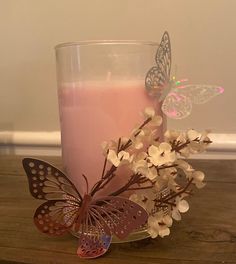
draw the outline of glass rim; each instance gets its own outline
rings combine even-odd
[[[159,46],[159,43],[154,41],[135,40],[84,40],[86,41],[81,41],[69,42],[61,43],[55,46],[55,50],[57,50],[61,48],[81,46],[85,46],[100,45],[134,45],[153,46]]]

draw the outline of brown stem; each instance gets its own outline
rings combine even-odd
[[[121,142],[121,138],[119,138],[118,142],[117,151],[117,155],[119,153],[120,149]]]
[[[93,187],[90,194],[92,197],[99,189],[100,191],[100,187],[102,183],[112,175],[113,175],[117,168],[113,165],[112,166],[106,173],[101,180],[98,181]]]
[[[148,118],[144,121],[142,125],[139,126],[138,130],[135,134],[134,136],[135,138],[139,135],[141,131],[140,130],[152,120],[151,116],[150,118]],[[126,143],[126,144],[121,146],[120,150],[124,150],[128,148],[132,142],[132,141],[130,138]]]
[[[107,158],[106,156],[104,163],[102,174],[101,179],[105,178],[104,177],[104,175],[107,163]]]
[[[166,169],[167,168],[178,167],[178,165],[176,164],[172,164],[174,165],[163,165],[160,167],[156,166],[156,169],[159,170]]]
[[[178,192],[171,195],[167,197],[164,197],[164,199],[161,198],[156,201],[160,203],[159,205],[156,205],[157,208],[164,203],[169,203],[169,201],[173,199],[178,196],[179,196],[184,193],[185,193],[188,188],[191,184],[193,180],[193,178],[190,180],[189,180],[185,187]]]
[[[142,175],[138,174],[135,174],[131,176],[129,180],[125,185],[114,192],[109,195],[111,196],[116,196],[124,192],[131,186],[138,183],[139,177]]]
[[[97,191],[99,191],[99,190],[104,188],[104,186],[108,184],[115,176],[115,174],[113,174],[105,181],[103,181],[103,184],[101,184]]]
[[[190,142],[188,139],[186,142],[180,145],[179,146],[179,142],[177,142],[176,145],[174,141],[172,148],[172,151],[179,152],[181,151],[179,150],[181,150],[187,146]]]
[[[173,140],[175,141],[171,142],[172,147],[172,151],[178,152],[179,153],[181,149],[185,148],[185,147],[192,141],[188,140],[184,143],[182,145],[180,141]],[[208,144],[212,143],[212,141],[210,140],[203,140],[202,142]],[[202,141],[200,139],[200,138],[195,138],[197,139],[191,140],[199,143]]]
[[[129,188],[125,191],[136,190],[141,190],[153,188],[153,185],[149,185],[151,186],[140,187],[134,188]]]
[[[103,168],[102,176],[101,180],[96,183],[93,187],[90,194],[92,197],[99,189],[100,191],[101,184],[115,172],[117,168],[113,164],[112,166],[106,173],[105,175],[104,175],[107,162],[107,156],[106,156]],[[120,151],[124,150],[128,148],[132,142],[132,141],[130,138],[125,145],[121,145],[121,138],[119,138],[118,143],[118,149],[117,153]],[[152,118],[148,118],[139,126],[138,130],[139,130],[134,136],[135,137],[137,137],[140,132],[140,129],[141,129],[146,125],[152,120]],[[105,186],[105,185],[109,182],[105,182],[107,183],[103,185],[103,189]]]

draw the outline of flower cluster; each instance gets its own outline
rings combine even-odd
[[[159,130],[162,123],[162,118],[156,114],[153,108],[147,108],[144,112],[145,121],[138,127],[132,131],[130,138],[121,138],[117,141],[105,142],[102,145],[105,157],[105,168],[107,163],[111,164],[110,169],[103,173],[102,179],[103,187],[113,178],[118,167],[126,166],[131,173],[126,185],[116,191],[115,194],[117,195],[130,190],[136,191],[130,196],[130,199],[145,208],[149,215],[148,223],[148,231],[151,237],[164,236],[169,235],[173,220],[181,220],[181,214],[189,210],[189,204],[185,198],[192,193],[193,187],[202,188],[205,184],[203,183],[204,177],[204,173],[196,170],[183,158],[187,158],[192,154],[203,152],[211,142],[207,135],[208,132],[200,133],[192,129],[184,132],[180,131],[168,130],[165,132],[163,142],[160,140],[162,131]],[[98,184],[98,189],[101,185]]]

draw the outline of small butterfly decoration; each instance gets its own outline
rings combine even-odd
[[[148,72],[145,79],[145,86],[147,91],[149,95],[159,98],[159,101],[162,102],[162,110],[165,115],[173,119],[181,119],[185,118],[191,114],[193,104],[203,104],[207,102],[216,96],[224,92],[224,88],[214,85],[190,84],[182,84],[188,80],[186,79],[176,81],[174,77],[170,79],[171,67],[171,47],[170,38],[168,32],[164,32],[164,33],[157,51],[155,58],[156,66],[153,66]]]
[[[63,172],[44,161],[31,158],[24,158],[22,162],[28,179],[30,193],[34,198],[46,201],[37,208],[34,215],[34,222],[37,228],[43,233],[53,236],[59,236],[73,231],[74,233],[79,234],[78,248],[77,253],[80,258],[95,258],[101,256],[106,253],[111,243],[112,235],[117,236],[121,240],[127,237],[133,231],[146,223],[148,216],[146,211],[139,205],[125,198],[117,196],[110,196],[95,198],[93,189],[88,193],[88,179],[83,174],[87,187],[87,193],[82,197],[72,182],[67,178]]]

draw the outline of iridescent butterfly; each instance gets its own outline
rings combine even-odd
[[[77,254],[83,258],[94,258],[102,255],[108,250],[113,235],[117,236],[120,240],[126,238],[132,231],[145,224],[148,216],[145,210],[137,204],[125,198],[121,197],[109,196],[105,197],[95,198],[88,192],[82,197],[72,182],[58,169],[44,161],[26,157],[23,161],[23,166],[28,178],[30,192],[33,197],[37,199],[47,200],[37,208],[34,215],[34,223],[40,231],[46,234],[54,236],[59,236],[72,231],[79,235],[79,244]],[[86,179],[87,185],[88,190],[88,183]]]
[[[170,38],[168,32],[165,32],[162,38],[155,57],[156,65],[149,70],[146,76],[145,81],[145,85],[148,92],[151,96],[158,97],[160,102],[162,102],[162,111],[169,117],[175,119],[181,119],[186,117],[190,115],[192,108],[192,104],[204,104],[217,95],[224,93],[224,88],[214,85],[199,85],[201,84],[193,85],[191,84],[187,85],[183,85],[183,82],[187,81],[186,79],[178,81],[175,81],[175,77],[170,78],[171,68],[171,49]]]

